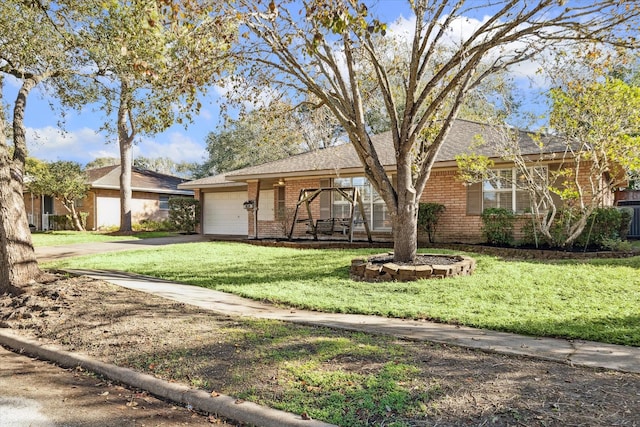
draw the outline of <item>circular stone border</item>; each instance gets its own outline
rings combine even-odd
[[[374,255],[364,258],[356,258],[351,261],[350,274],[351,279],[357,281],[375,282],[398,281],[412,281],[420,279],[445,278],[450,277],[471,275],[475,269],[476,265],[476,260],[468,256],[458,255],[428,254],[418,254],[433,257],[441,257],[457,260],[453,263],[440,265],[436,264],[425,265],[415,264],[402,265],[391,262],[381,264],[371,261],[382,256],[394,255],[392,253]]]

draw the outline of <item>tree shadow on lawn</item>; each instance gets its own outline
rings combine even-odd
[[[284,255],[271,258],[267,261],[257,260],[237,260],[234,264],[213,262],[206,265],[207,269],[193,274],[186,272],[174,274],[177,281],[207,287],[215,286],[221,284],[238,286],[290,281],[316,281],[323,278],[334,278],[338,280],[349,280],[350,258],[338,267],[322,262],[322,258],[310,253],[294,256]]]
[[[522,326],[516,325],[505,332],[517,332],[535,336],[592,341],[636,347],[640,347],[640,315],[631,315],[627,316],[615,316],[589,317],[585,316],[558,321],[553,321],[546,319],[538,321],[526,320]]]
[[[634,410],[640,402],[640,376],[572,367],[564,364],[488,353],[460,348],[423,343],[382,339],[380,343],[372,344],[348,333],[331,331],[324,328],[301,334],[294,328],[275,337],[266,336],[257,340],[238,337],[236,341],[191,346],[185,343],[175,351],[138,355],[127,360],[135,366],[144,366],[150,360],[158,361],[147,372],[183,382],[205,384],[212,390],[296,412],[306,412],[312,417],[331,422],[348,421],[348,425],[388,424],[395,421],[416,425],[423,423],[445,425],[512,425],[516,424],[589,425],[611,425],[624,422],[633,423],[640,421],[640,413]],[[393,377],[394,366],[407,368],[397,377]],[[364,346],[371,346],[370,351],[357,351]],[[337,339],[348,342],[335,343]]]
[[[495,257],[501,261],[508,262],[527,263],[537,265],[589,265],[607,267],[627,267],[636,269],[640,269],[640,256],[636,256],[619,258],[613,256],[609,258],[559,259],[555,259],[551,258],[547,259],[520,259]],[[471,256],[477,256],[482,257],[488,255],[476,254],[468,254]]]

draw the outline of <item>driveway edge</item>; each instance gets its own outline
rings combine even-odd
[[[249,402],[238,400],[230,396],[219,394],[213,395],[202,390],[193,389],[184,385],[163,380],[126,368],[120,367],[92,359],[86,355],[73,353],[61,349],[53,345],[44,345],[35,340],[20,336],[11,331],[4,329],[0,329],[0,345],[7,347],[18,353],[23,353],[56,363],[61,366],[69,368],[81,367],[110,379],[129,386],[144,390],[158,397],[185,405],[189,405],[199,411],[218,415],[234,421],[265,427],[295,427],[299,426],[312,427],[337,427],[333,425],[315,420],[307,420],[298,415],[262,406]]]

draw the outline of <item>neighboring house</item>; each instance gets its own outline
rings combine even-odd
[[[138,223],[143,220],[162,220],[168,218],[168,200],[172,197],[193,197],[193,191],[185,189],[179,189],[178,185],[188,180],[134,167],[132,171],[132,223]],[[87,183],[90,187],[86,197],[76,202],[77,211],[88,212],[86,227],[90,230],[96,230],[120,226],[120,186],[119,182],[120,168],[119,164],[87,170]],[[48,222],[48,215],[65,215],[69,213],[60,203],[49,196],[36,196],[27,191],[24,194],[25,204],[30,223],[42,230],[50,229]]]
[[[231,235],[254,238],[277,238],[286,237],[301,189],[325,187],[358,187],[367,219],[375,240],[388,240],[393,237],[386,205],[364,176],[362,165],[351,144],[344,144],[298,155],[275,161],[181,184],[178,188],[194,190],[196,198],[202,201],[200,233],[212,235]],[[466,242],[480,242],[482,238],[480,213],[487,207],[501,207],[523,214],[529,209],[529,198],[527,193],[506,182],[516,177],[513,164],[502,161],[494,152],[495,144],[490,143],[503,136],[490,126],[464,120],[456,120],[437,157],[421,201],[445,204],[446,210],[439,222],[436,237],[438,241]],[[502,183],[488,182],[469,185],[459,179],[456,155],[469,153],[473,146],[473,152],[494,158],[496,167],[506,179]],[[348,216],[349,204],[340,196],[327,192],[310,205],[313,219],[342,218]],[[380,159],[392,180],[396,173],[395,157],[390,132],[372,137]],[[564,146],[558,141],[546,137],[548,159],[543,167],[552,170],[558,167],[560,156],[555,154],[564,152]],[[525,132],[520,132],[520,148],[523,154],[539,155],[540,151],[537,143]],[[294,237],[308,236],[306,224],[295,225]],[[242,204],[251,200],[258,209],[246,210]],[[362,237],[365,228],[360,224],[354,231]],[[484,145],[476,146],[480,136],[485,141]],[[420,235],[420,240],[426,240],[426,236]]]

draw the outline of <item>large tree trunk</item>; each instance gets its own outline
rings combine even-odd
[[[120,144],[120,159],[121,163],[120,184],[120,199],[121,207],[120,232],[132,232],[132,189],[131,185],[132,169],[132,145],[121,141]]]
[[[79,212],[76,210],[74,201],[69,201],[69,203],[68,207],[65,205],[70,212],[71,213],[72,223],[76,231],[85,231],[85,229],[80,218]]]
[[[14,288],[36,279],[40,274],[32,241],[22,193],[22,181],[20,172],[12,164],[6,152],[6,147],[2,146],[3,152],[0,161],[0,294],[14,291]]]
[[[417,252],[417,210],[414,205],[407,204],[399,210],[398,215],[392,215],[392,220],[394,243],[394,261],[399,262],[413,262]]]
[[[135,129],[129,106],[131,98],[131,94],[127,83],[123,81],[121,87],[120,103],[118,113],[118,134],[120,154],[120,164],[121,168],[120,179],[120,199],[121,207],[120,232],[132,232],[132,190],[131,186],[132,166],[132,149],[135,133]]]
[[[24,118],[27,96],[32,88],[39,82],[37,78],[27,78],[24,82],[15,101],[13,122],[14,150],[13,158],[10,158],[8,149],[3,139],[0,143],[0,293],[15,292],[17,287],[37,278],[41,273],[38,266],[31,238],[23,197],[23,176],[26,157],[26,143],[24,123]],[[5,135],[4,128],[4,114],[0,114],[0,135]]]
[[[412,182],[410,158],[406,156],[398,156],[397,179],[397,199],[395,212],[392,212],[391,216],[394,240],[394,261],[401,262],[413,262],[417,252],[417,194]]]

